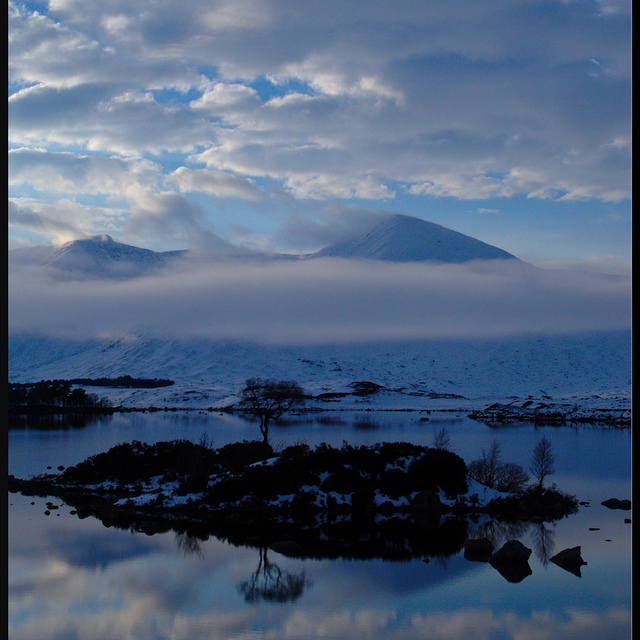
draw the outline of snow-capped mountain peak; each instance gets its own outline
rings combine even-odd
[[[393,214],[382,221],[367,233],[351,237],[326,247],[313,255],[317,257],[334,257],[390,261],[397,262],[436,261],[447,263],[461,263],[475,260],[518,259],[510,253],[471,237],[431,222],[400,214]]]
[[[33,265],[50,268],[50,272],[62,278],[73,279],[89,279],[98,278],[125,279],[142,275],[184,257],[188,251],[176,251],[158,252],[118,242],[108,235],[102,234],[82,239],[73,240],[60,245],[53,244],[10,252],[10,261],[14,266]]]
[[[45,267],[54,278],[71,280],[108,279],[123,280],[140,276],[177,262],[189,259],[199,262],[251,261],[256,264],[262,262],[270,264],[277,260],[308,259],[323,257],[334,257],[346,259],[397,262],[401,263],[427,261],[458,264],[476,260],[519,260],[510,253],[471,237],[431,222],[400,214],[391,214],[365,233],[357,234],[330,245],[315,253],[306,255],[276,254],[264,254],[234,246],[222,239],[216,251],[197,255],[185,250],[159,252],[122,243],[105,234],[101,234],[56,245],[44,245],[9,252],[10,269],[26,265]]]

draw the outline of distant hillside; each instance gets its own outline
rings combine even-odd
[[[388,217],[367,233],[354,236],[327,247],[312,255],[318,257],[333,257],[401,262],[436,261],[447,263],[462,263],[474,260],[517,259],[515,256],[503,250],[437,224],[401,214],[396,214]]]
[[[165,338],[144,331],[112,340],[60,340],[34,335],[9,335],[8,374],[10,382],[32,382],[45,379],[116,378],[125,374],[142,378],[156,377],[175,381],[174,385],[152,390],[132,389],[109,393],[114,403],[129,406],[208,406],[226,403],[228,398],[237,394],[249,377],[297,380],[308,393],[352,392],[357,381],[403,392],[390,401],[404,406],[410,403],[427,408],[433,403],[424,401],[427,394],[456,394],[469,399],[470,406],[515,396],[565,398],[577,396],[603,400],[617,396],[630,400],[631,376],[631,340],[629,331],[609,331],[557,336],[536,336],[483,340],[425,340],[275,348],[246,342]],[[380,394],[374,395],[376,402],[382,402]]]

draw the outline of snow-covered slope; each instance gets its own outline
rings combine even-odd
[[[506,251],[437,224],[401,214],[394,214],[385,219],[366,234],[354,236],[325,248],[313,255],[319,257],[333,257],[401,262],[436,261],[447,263],[462,263],[474,260],[517,259]]]
[[[578,324],[585,318],[599,317],[601,297],[591,295],[592,283],[532,279],[529,267],[506,252],[434,224],[395,214],[364,235],[330,247],[316,255],[398,262],[433,260],[456,263],[444,277],[432,270],[432,280],[411,280],[410,295],[396,299],[386,293],[403,282],[396,268],[428,272],[426,265],[357,264],[367,274],[362,287],[343,283],[346,293],[339,301],[331,297],[340,292],[330,269],[324,273],[319,298],[307,297],[307,282],[317,284],[314,278],[294,280],[294,296],[286,297],[287,287],[267,288],[268,303],[275,299],[277,312],[270,316],[271,304],[245,305],[234,293],[258,277],[260,284],[292,275],[290,268],[258,273],[263,260],[253,254],[253,269],[222,283],[219,290],[208,286],[218,271],[203,269],[205,288],[181,270],[168,297],[144,297],[152,279],[155,293],[169,289],[170,276],[100,287],[94,281],[39,289],[14,308],[14,317],[44,317],[40,330],[47,334],[54,319],[40,308],[53,312],[63,309],[56,328],[73,324],[78,316],[97,324],[94,308],[124,312],[126,321],[106,325],[112,336],[130,326],[161,327],[124,335],[118,339],[66,339],[20,334],[15,322],[9,335],[8,372],[9,382],[33,382],[38,380],[129,376],[175,380],[175,385],[152,390],[95,390],[99,394],[127,407],[206,407],[227,405],[249,376],[297,380],[309,394],[348,393],[356,381],[372,381],[385,389],[371,398],[344,395],[331,406],[387,406],[397,408],[431,408],[436,400],[471,409],[514,397],[630,404],[631,339],[629,330],[585,333],[586,328],[628,326],[609,321],[616,308],[604,306],[605,324]],[[10,257],[10,262],[46,264],[73,279],[129,278],[186,258],[182,252],[159,253],[122,244],[104,235],[46,250],[42,248]],[[286,331],[288,314],[312,323],[320,319],[319,332],[327,332],[321,311],[333,304],[349,311],[346,321],[339,313],[332,321],[348,323],[350,344],[330,344],[280,347],[211,338],[180,338],[167,327],[187,323],[196,315],[208,329],[227,308],[233,321],[274,322],[279,333]],[[409,335],[508,335],[502,338],[418,339],[401,342],[376,340],[373,336],[394,335],[405,311],[412,317],[414,298],[425,298],[429,304],[415,312],[421,324],[437,316],[437,305],[451,312],[452,324],[461,316],[466,325],[458,334],[445,331]],[[466,303],[456,306],[457,298],[446,295],[462,276],[460,262],[489,259],[492,266],[524,268],[524,279],[500,268],[497,279],[471,270],[457,293]],[[116,294],[133,284],[143,288],[126,290],[124,300],[139,299],[152,313],[143,319],[136,304],[122,307]],[[365,333],[365,318],[388,316],[366,343],[354,343]],[[541,327],[517,324],[514,308],[523,307],[526,318],[541,315]],[[466,330],[488,319],[491,333]],[[549,313],[556,319],[556,308],[569,319],[560,324],[545,320]],[[391,267],[393,280],[380,283],[381,267]],[[22,277],[12,289],[21,294],[31,281]],[[329,261],[299,260],[308,269]],[[46,291],[52,304],[41,306],[37,303]],[[619,316],[627,308],[613,296]],[[223,251],[221,259],[231,256],[244,260],[241,254]],[[180,335],[204,335],[194,320],[195,330]],[[543,284],[549,288],[548,296],[536,294]],[[524,326],[528,336],[510,336]],[[475,298],[473,292],[484,285],[483,297]],[[172,322],[158,322],[159,309],[168,310],[161,318]],[[99,306],[108,292],[108,306]],[[272,267],[276,255],[263,263]],[[210,332],[206,335],[244,335]],[[613,281],[603,288],[611,291]]]
[[[341,399],[335,407],[366,406],[405,408],[429,408],[443,403],[465,409],[481,408],[490,402],[531,397],[611,406],[628,405],[630,400],[631,352],[629,331],[618,331],[559,336],[536,336],[490,340],[430,340],[323,346],[270,347],[247,343],[162,338],[142,331],[116,340],[63,341],[37,336],[11,336],[9,340],[9,381],[25,382],[59,378],[130,376],[144,378],[167,378],[175,381],[175,385],[155,390],[119,390],[95,389],[96,394],[127,406],[221,407],[240,391],[246,379],[251,376],[297,380],[309,394],[352,391],[351,382],[368,380],[387,389],[368,400],[351,396]],[[463,398],[436,400],[435,395],[454,394]]]

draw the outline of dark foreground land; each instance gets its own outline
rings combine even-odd
[[[578,500],[554,489],[530,488],[516,494],[489,494],[495,497],[481,499],[468,477],[464,459],[447,450],[399,442],[356,447],[345,444],[341,449],[322,444],[313,449],[301,443],[276,452],[265,442],[241,442],[214,449],[207,444],[181,440],[150,445],[140,442],[124,443],[59,472],[21,480],[9,475],[9,490],[27,495],[57,497],[72,507],[79,517],[95,516],[106,525],[151,533],[173,530],[202,540],[212,535],[238,545],[276,548],[292,556],[323,558],[383,558],[393,560],[452,555],[462,549],[470,536],[469,531],[480,522],[552,522],[577,511]]]

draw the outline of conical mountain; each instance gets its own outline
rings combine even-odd
[[[440,225],[402,214],[392,214],[377,225],[367,233],[351,237],[326,247],[312,255],[316,257],[334,257],[401,262],[432,261],[447,263],[462,263],[475,260],[518,259],[506,251]]]

